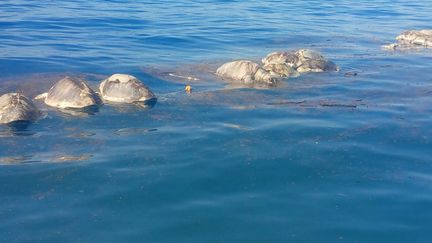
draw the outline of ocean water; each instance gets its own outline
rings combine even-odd
[[[130,73],[145,82],[158,96],[158,101],[152,109],[129,105],[104,105],[94,114],[65,113],[38,103],[46,116],[26,129],[16,130],[4,126],[0,127],[0,242],[389,242],[432,242],[432,52],[428,50],[393,52],[383,50],[380,46],[393,42],[396,35],[405,30],[431,28],[432,1],[426,0],[414,2],[406,0],[353,1],[349,0],[325,1],[237,1],[233,0],[159,1],[78,0],[61,1],[1,0],[0,5],[0,92],[20,91],[31,97],[48,89],[52,83],[66,75],[85,77],[93,88],[104,78],[114,73]],[[319,51],[340,66],[341,72],[308,74],[284,81],[277,87],[265,89],[232,86],[211,75],[218,65],[227,61],[244,58],[258,61],[270,51],[309,48]],[[184,92],[184,85],[190,82],[193,91],[190,95]],[[195,82],[169,75],[199,77]]]

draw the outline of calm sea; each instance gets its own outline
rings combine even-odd
[[[46,117],[22,131],[0,126],[0,242],[186,242],[281,242],[432,242],[432,51],[388,52],[379,47],[392,41],[402,30],[432,28],[432,2],[400,0],[273,1],[197,0],[163,1],[77,0],[65,1],[43,0],[0,0],[0,92],[19,91],[30,96],[43,92],[64,75],[84,76],[94,88],[101,79],[115,73],[130,73],[145,82],[158,96],[158,103],[151,109],[129,106],[103,105],[96,114],[66,114],[39,104]],[[222,62],[244,58],[258,61],[270,51],[310,48],[321,52],[340,66],[341,72],[308,74],[285,81],[277,88],[259,89],[233,87],[209,75]],[[169,72],[181,76],[199,76],[201,80],[191,81],[193,94],[184,94],[185,79],[169,76]]]

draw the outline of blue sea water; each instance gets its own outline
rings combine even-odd
[[[396,35],[405,30],[432,28],[432,2],[400,0],[274,1],[197,0],[169,1],[0,0],[0,92],[20,91],[30,96],[43,92],[64,75],[84,76],[94,88],[101,79],[115,73],[131,73],[145,82],[158,96],[158,103],[151,109],[129,106],[104,105],[93,115],[63,113],[38,104],[47,116],[22,131],[0,126],[0,242],[388,242],[432,242],[432,74],[432,52],[427,50],[392,52],[381,49],[381,45],[393,42]],[[187,94],[183,91],[186,80],[170,78],[167,73],[195,76],[213,71],[218,64],[235,59],[259,60],[270,51],[310,48],[321,52],[340,66],[341,72],[308,74],[284,81],[282,85],[271,89],[234,88],[208,74],[191,83],[194,92]]]

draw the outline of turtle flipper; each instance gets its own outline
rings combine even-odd
[[[45,93],[40,94],[35,97],[34,98],[34,99],[39,100],[45,99],[47,97],[48,93],[47,92]]]

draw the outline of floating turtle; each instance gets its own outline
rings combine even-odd
[[[278,76],[286,78],[292,77],[296,77],[300,75],[300,73],[295,69],[291,66],[285,63],[268,63],[263,66],[264,69],[268,71],[271,75]]]
[[[224,79],[244,82],[242,83],[247,84],[251,84],[260,83],[270,85],[275,85],[278,81],[277,77],[272,75],[258,64],[251,61],[243,60],[239,60],[231,62],[224,64],[217,69],[216,74]]]
[[[338,71],[339,69],[337,65],[323,57],[321,54],[315,51],[310,50],[306,49],[303,49],[298,51],[297,50],[296,54],[299,59],[296,70],[301,73],[308,72],[317,72],[334,71]]]
[[[385,45],[384,48],[393,50],[397,49],[401,49],[418,48],[432,47],[432,29],[428,29],[430,30],[411,30],[403,32],[398,36],[396,37],[397,43],[391,44],[389,45]]]
[[[36,107],[30,99],[21,94],[17,93],[8,93],[0,96],[0,124],[7,124],[12,125],[20,123],[28,123],[36,121],[40,117],[41,113]]]
[[[296,63],[297,63],[299,59],[295,52],[273,52],[269,54],[264,58],[262,60],[263,65],[276,64],[286,64],[294,68],[296,68]]]
[[[323,57],[320,53],[312,50],[306,49],[301,49],[294,52],[274,52],[269,54],[264,58],[262,60],[264,67],[272,73],[278,74],[283,77],[290,76],[294,76],[299,74],[295,73],[290,67],[299,73],[314,72],[335,71],[339,71],[337,65]]]
[[[53,85],[48,92],[37,96],[35,99],[43,99],[46,104],[50,106],[64,109],[68,108],[79,109],[86,109],[90,107],[94,107],[100,104],[100,100],[97,94],[88,86],[84,80],[76,78],[69,77],[65,77]]]
[[[121,103],[139,103],[152,104],[156,101],[156,97],[150,89],[139,80],[135,77],[130,75],[124,74],[115,74],[102,81],[99,87],[100,94],[103,100],[110,102]]]

